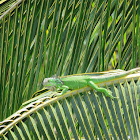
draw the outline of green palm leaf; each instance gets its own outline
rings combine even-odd
[[[123,0],[118,2],[117,0],[91,0],[54,0],[23,0],[13,1],[4,1],[0,2],[0,120],[3,120],[18,110],[22,103],[29,100],[33,95],[36,92],[42,88],[42,82],[45,77],[50,77],[53,75],[61,76],[71,74],[98,71],[102,71],[115,68],[125,69],[127,70],[140,64],[140,47],[139,23],[140,5],[138,0],[129,1]],[[121,114],[122,109],[116,113],[119,114],[118,118],[113,114],[111,114],[113,119],[116,119],[114,127],[110,118],[110,114],[117,108],[117,103],[114,108],[106,114],[106,117],[109,122],[103,122],[103,118],[100,118],[95,125],[99,138],[109,137],[110,130],[114,138],[117,132],[120,138],[125,138],[129,135],[135,137],[139,137],[138,132],[139,124],[136,125],[137,119],[136,121],[134,118],[138,118],[137,105],[128,108],[127,107],[127,103],[130,107],[134,102],[126,102],[128,95],[125,99],[121,98],[122,106],[126,106],[123,110],[124,114]],[[90,129],[92,125],[89,122],[89,112],[84,109],[80,111],[79,106],[87,108],[85,104],[91,104],[93,101],[85,102],[83,104],[81,95],[71,98],[71,102],[76,106],[72,108],[68,101],[65,102],[66,106],[62,106],[62,110],[66,111],[65,107],[71,108],[71,110],[66,116],[70,122],[71,126],[66,122],[55,122],[55,129],[59,129],[59,137],[62,138],[68,137],[69,138],[73,137],[77,138],[81,136],[95,138],[97,134],[94,133],[94,129]],[[24,134],[25,138],[35,138],[39,139],[43,137],[47,139],[50,137],[57,138],[57,134],[53,134],[54,127],[53,124],[46,129],[42,123],[38,131],[38,125],[33,127],[34,119],[32,115],[30,118],[26,118],[30,124],[30,128],[23,120],[21,123],[22,129],[18,126],[15,127],[14,134],[12,128],[8,132],[8,136],[21,138]],[[131,94],[131,90],[133,87],[135,92],[132,95],[139,93],[139,84],[135,85],[133,80],[132,86],[128,83],[124,85],[118,85],[117,89],[113,86],[114,93],[126,93],[125,88],[129,90],[127,93]],[[51,99],[50,92],[45,93],[36,98],[36,102],[39,104],[40,100],[37,98],[43,98],[47,100]],[[124,125],[122,116],[123,116],[128,113],[127,109],[136,116],[125,116],[127,121],[124,126],[120,126],[117,123],[119,117],[120,125]],[[70,116],[73,115],[73,111],[78,113],[74,116],[79,119],[76,127],[75,122]],[[99,108],[99,110],[107,110],[106,103],[100,96],[102,102],[97,103],[97,108],[100,104],[98,103],[103,103],[105,108]],[[42,120],[42,113],[37,112],[36,116],[40,117],[38,121]],[[134,122],[135,126],[132,126],[130,118],[135,120]],[[88,124],[88,128],[80,128],[79,125],[84,126]],[[61,130],[62,123],[66,131]],[[97,115],[95,111],[92,115],[102,116],[102,114]],[[3,133],[3,138],[6,139],[7,135]],[[69,135],[69,129],[71,129],[72,135]],[[76,99],[81,102],[77,105]],[[82,119],[78,118],[84,114],[85,114]],[[138,86],[138,92],[134,89]],[[91,97],[86,93],[88,99]],[[42,129],[46,131],[40,132],[38,132]],[[94,122],[98,118],[94,117]],[[127,125],[131,129],[127,130]],[[28,128],[28,132],[25,132],[26,128]],[[51,115],[55,114],[54,110]],[[110,129],[108,133],[108,125]],[[49,96],[48,99],[44,96]],[[123,131],[124,136],[121,135]],[[87,131],[90,134],[86,134]],[[91,109],[94,110],[93,106]],[[30,130],[32,131],[30,135]]]
[[[48,98],[47,97],[43,98],[41,96],[34,102],[30,103],[20,110],[18,111],[1,123],[1,127],[0,134],[1,138],[9,138],[9,137],[21,139],[28,139],[26,138],[35,139],[42,139],[40,138],[49,139],[58,139],[56,138],[65,139],[79,138],[94,139],[103,139],[104,137],[109,139],[113,137],[115,139],[128,139],[129,136],[131,140],[132,139],[139,139],[139,117],[138,106],[139,102],[137,101],[139,94],[139,79],[140,73],[128,75],[125,79],[120,79],[113,81],[100,84],[100,86],[106,85],[106,88],[110,88],[114,96],[119,96],[120,100],[116,99],[112,100],[108,97],[103,96],[101,93],[96,93],[88,87],[78,90],[68,92],[64,95],[58,97]]]

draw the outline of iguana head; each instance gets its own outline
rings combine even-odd
[[[45,78],[43,82],[43,86],[44,86],[49,89],[53,91],[54,91],[59,88],[63,85],[62,81],[58,78]]]

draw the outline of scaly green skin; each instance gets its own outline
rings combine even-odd
[[[112,98],[117,98],[112,96],[112,92],[111,91],[101,87],[97,87],[99,86],[95,85],[103,82],[107,82],[111,80],[115,80],[115,79],[124,77],[130,74],[140,70],[140,68],[136,68],[128,71],[125,71],[121,73],[112,75],[93,76],[87,75],[77,75],[69,76],[61,78],[45,78],[43,82],[43,85],[47,88],[53,91],[63,90],[61,94],[65,94],[69,89],[72,90],[74,90],[82,88],[88,86],[92,87],[94,89],[99,92],[103,92],[106,96]]]

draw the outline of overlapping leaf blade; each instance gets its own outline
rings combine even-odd
[[[3,14],[0,13],[0,98],[0,120],[3,120],[17,110],[23,102],[31,98],[32,94],[41,88],[41,84],[44,77],[49,77],[55,74],[60,76],[69,74],[105,70],[112,68],[119,68],[128,69],[140,63],[140,51],[139,47],[140,42],[139,27],[139,23],[140,5],[138,0],[117,2],[117,0],[108,1],[97,0],[93,1],[75,0],[48,0],[19,0],[12,5],[9,2],[4,3],[5,10],[0,7]],[[140,126],[139,122],[140,100],[140,94],[136,95],[140,92],[139,79],[136,84],[132,79],[131,83],[126,81],[125,84],[115,84],[111,86],[114,96],[120,96],[120,103],[114,99],[114,102],[99,95],[99,99],[92,93],[91,95],[85,92],[84,96],[78,95],[62,99],[62,101],[52,105],[51,110],[47,103],[50,99],[45,97],[47,93],[43,95],[42,100],[36,100],[36,103],[32,104],[23,111],[16,115],[7,122],[1,124],[2,128],[11,123],[11,127],[8,127],[7,132],[2,134],[4,139],[10,137],[14,139],[23,137],[29,139],[35,138],[39,139],[43,137],[47,139],[51,138],[55,139],[60,138],[78,138],[81,136],[94,139],[98,136],[101,140],[105,137],[109,139],[111,133],[113,138],[117,137],[127,139],[129,135],[131,139],[139,137]],[[40,112],[34,110],[29,116],[21,116],[27,111],[46,103],[48,107],[44,107]],[[32,125],[37,121],[39,124]],[[8,3],[10,8],[7,10]],[[16,118],[20,120],[16,122]],[[97,107],[100,109],[96,111]],[[54,120],[52,123],[52,116]],[[68,118],[69,123],[66,122]],[[28,126],[29,122],[31,127]],[[89,123],[90,119],[92,123]],[[78,112],[74,115],[72,114]]]

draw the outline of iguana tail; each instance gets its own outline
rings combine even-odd
[[[127,71],[125,72],[130,74],[133,73],[140,71],[140,67],[135,68]]]
[[[130,74],[135,73],[135,72],[140,71],[140,67],[137,68],[136,68],[126,71],[122,71],[118,73],[117,72],[115,73],[116,72],[104,74],[100,76],[92,76],[91,79],[92,80],[93,78],[94,82],[94,83],[98,83],[108,81],[115,79],[124,77]]]

